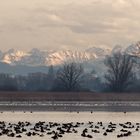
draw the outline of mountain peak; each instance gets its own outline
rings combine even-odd
[[[125,52],[131,55],[133,55],[137,56],[135,55],[140,56],[140,41],[137,42],[130,45],[126,48]]]
[[[3,59],[0,61],[10,64],[15,64],[12,62],[15,62],[20,61],[23,56],[27,55],[25,52],[13,49],[10,49],[4,53],[1,59]]]
[[[97,57],[103,57],[109,54],[110,54],[111,50],[110,48],[106,47],[94,47],[96,46],[92,47],[86,50],[86,52],[90,53],[94,53],[96,56]]]

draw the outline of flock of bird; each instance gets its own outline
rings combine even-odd
[[[97,134],[104,136],[102,137],[106,137],[112,133],[118,138],[131,136],[133,132],[138,132],[140,128],[140,123],[134,123],[130,122],[115,124],[117,123],[108,122],[110,123],[96,122],[91,122],[91,121],[84,123],[86,122],[73,122],[65,123],[49,122],[45,122],[41,121],[34,123],[28,122],[24,122],[10,123],[2,121],[0,123],[0,136],[7,135],[5,136],[12,137],[21,138],[24,136],[31,137],[36,136],[40,137],[44,137],[47,135],[52,139],[54,140],[59,139],[65,135],[68,134],[72,134],[74,133],[82,137],[90,139],[94,138],[94,134],[99,135]]]

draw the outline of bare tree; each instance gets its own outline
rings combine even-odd
[[[108,70],[106,75],[105,76],[106,81],[108,88],[112,91],[118,92],[122,92],[128,88],[132,83],[134,79],[135,76],[134,75],[133,68],[134,64],[132,60],[130,55],[118,53],[116,53],[111,56],[107,57],[105,61],[105,65],[107,66]]]
[[[70,63],[68,64],[64,64],[63,67],[60,68],[57,73],[57,77],[56,77],[58,82],[57,85],[58,83],[57,87],[58,85],[62,90],[69,91],[74,91],[79,89],[80,87],[81,82],[81,78],[83,74],[83,69],[81,65],[79,64],[74,63]]]

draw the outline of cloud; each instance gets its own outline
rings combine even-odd
[[[83,0],[79,1],[71,0],[72,1],[66,0],[53,1],[51,0],[29,0],[29,3],[25,1],[21,2],[17,0],[12,1],[6,0],[6,2],[1,2],[0,9],[0,19],[1,23],[0,28],[0,46],[4,46],[8,48],[20,46],[24,49],[28,49],[30,47],[46,48],[50,49],[64,48],[64,46],[68,49],[83,49],[87,47],[92,44],[97,45],[104,45],[113,46],[120,43],[126,45],[136,40],[139,40],[140,32],[139,34],[140,26],[139,28],[140,18],[140,11],[139,13],[140,5],[140,0]],[[24,41],[24,44],[20,43]],[[7,1],[9,3],[6,5]]]
[[[51,14],[47,15],[49,19],[55,22],[62,22],[62,19],[58,16],[55,14]]]

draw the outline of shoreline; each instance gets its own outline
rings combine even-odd
[[[120,102],[106,101],[107,102],[102,101],[94,102],[81,102],[77,101],[70,102],[72,101],[67,102],[59,101],[61,102],[56,101],[58,102],[40,102],[42,101],[38,102],[33,101],[31,102],[0,102],[0,111],[42,111],[47,112],[51,111],[51,112],[55,111],[62,112],[60,111],[67,112],[96,112],[94,111],[103,112],[101,111],[110,112],[140,112],[140,102],[136,101],[138,102],[131,101],[123,102],[122,101]]]
[[[113,112],[140,112],[140,94],[138,93],[103,93],[83,92],[4,92],[0,91],[0,111],[42,111],[47,112],[52,111],[50,112],[56,111],[61,112],[59,111],[68,112],[92,112],[97,111],[102,112],[100,111]]]

